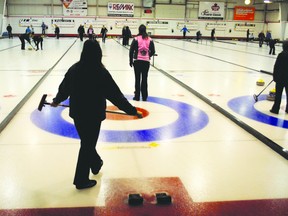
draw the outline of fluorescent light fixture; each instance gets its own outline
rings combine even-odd
[[[264,3],[272,3],[271,0],[264,0]]]

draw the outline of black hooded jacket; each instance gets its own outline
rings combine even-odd
[[[102,53],[101,49],[96,41],[90,40],[85,44],[89,44],[83,49],[81,56],[80,61],[70,67],[59,87],[57,95],[53,100],[54,103],[58,104],[70,97],[70,108],[69,113],[70,117],[75,118],[79,117],[82,118],[91,118],[95,117],[99,120],[104,120],[106,117],[106,99],[107,99],[120,109],[130,115],[136,115],[137,111],[135,107],[131,105],[122,93],[110,74],[101,63]],[[95,48],[97,51],[95,54]]]
[[[283,43],[283,50],[277,57],[276,61],[274,65],[273,76],[273,80],[277,83],[281,83],[283,84],[288,83],[288,41],[287,41]]]

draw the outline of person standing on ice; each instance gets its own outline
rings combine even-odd
[[[179,31],[182,32],[183,30],[183,39],[187,38],[186,37],[186,33],[189,32],[190,34],[190,32],[187,28],[185,24],[184,27]]]
[[[12,32],[12,28],[10,24],[8,24],[8,27],[7,25],[6,29],[8,33],[8,38],[10,38],[8,39],[13,38]]]
[[[60,34],[60,30],[59,26],[55,25],[55,30],[54,30],[56,38],[59,39]]]
[[[100,32],[103,44],[104,43],[105,43],[106,38],[107,36],[107,32],[108,32],[107,28],[103,25],[103,27],[102,27]]]
[[[81,42],[82,40],[83,42],[83,38],[85,31],[84,27],[81,23],[80,26],[79,25],[77,32],[78,30],[78,34]]]
[[[215,39],[215,28],[213,28],[211,32],[211,41],[214,41]]]
[[[282,96],[283,89],[285,88],[286,96],[286,105],[285,112],[288,113],[288,60],[288,41],[284,41],[283,44],[283,50],[277,57],[276,61],[274,65],[273,75],[273,79],[276,84],[276,91],[275,100],[271,110],[270,111],[271,113],[278,114],[279,112]]]
[[[116,106],[128,114],[137,116],[141,119],[142,113],[129,103],[108,71],[102,63],[102,51],[99,43],[95,40],[88,39],[84,43],[82,52],[79,61],[71,66],[65,76],[58,88],[58,92],[51,105],[52,107],[56,107],[63,101],[69,97],[69,115],[74,121],[75,126],[81,141],[73,184],[76,186],[76,189],[81,189],[90,188],[96,185],[96,180],[90,180],[89,178],[90,168],[94,176],[98,174],[103,164],[103,162],[100,156],[96,150],[96,146],[102,121],[106,118],[106,98]]]
[[[89,39],[92,40],[94,37],[94,30],[92,25],[91,24],[87,30],[87,34]]]
[[[134,96],[133,100],[139,101],[140,99],[140,94],[141,92],[143,102],[144,101],[146,101],[148,96],[148,83],[147,83],[149,67],[150,67],[150,59],[155,53],[155,47],[153,41],[148,35],[146,31],[146,26],[142,24],[143,25],[140,25],[138,29],[139,31],[138,35],[134,38],[131,44],[129,54],[129,63],[132,68],[134,66],[135,83],[135,87]]]
[[[263,44],[265,39],[265,36],[262,30],[258,35],[259,43],[259,47],[262,47]]]

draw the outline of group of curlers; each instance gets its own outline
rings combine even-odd
[[[25,43],[26,41],[32,46],[28,48],[30,49],[39,50],[39,45],[42,51],[43,49],[43,39],[46,33],[46,31],[48,28],[48,26],[43,22],[41,26],[42,32],[40,35],[35,35],[33,26],[31,24],[31,29],[30,26],[28,26],[25,31],[25,33],[19,35],[19,38],[21,42],[21,50],[25,50]],[[54,24],[55,31],[54,29],[55,36],[58,40],[60,36],[60,30],[59,26],[55,25]],[[9,23],[9,25],[7,27],[8,35],[12,37],[12,28]],[[31,38],[34,43],[36,47],[35,49],[31,43]],[[9,32],[8,30],[9,28]]]
[[[74,121],[75,126],[80,138],[80,147],[73,184],[79,189],[91,188],[97,184],[96,180],[89,179],[90,170],[96,176],[103,166],[103,160],[96,150],[96,146],[101,126],[101,122],[106,118],[105,110],[106,106],[106,99],[110,100],[116,106],[128,114],[140,116],[143,114],[128,102],[106,68],[102,63],[102,51],[97,40],[87,40],[84,44],[80,59],[77,63],[70,67],[59,87],[58,92],[51,106],[56,107],[63,101],[69,98],[70,107],[69,114]],[[147,79],[150,63],[150,59],[155,53],[154,41],[148,36],[145,25],[140,25],[138,35],[133,39],[129,53],[130,66],[134,67],[135,81],[135,90],[133,100],[139,101],[142,95],[142,100],[146,101],[148,96],[147,85]],[[270,112],[278,114],[280,106],[283,89],[285,89],[288,103],[288,66],[287,62],[288,52],[288,41],[283,41],[283,50],[278,56],[274,66],[273,79],[276,83],[276,96],[274,104]],[[83,104],[87,101],[93,101],[89,107]],[[288,113],[288,105],[287,103],[285,111]]]
[[[31,25],[31,28],[28,26],[25,31],[25,33],[19,35],[19,38],[21,42],[21,50],[25,50],[25,43],[26,41],[32,46],[28,49],[35,49],[36,51],[39,50],[39,44],[42,51],[43,49],[43,35],[35,35],[33,27]],[[31,39],[32,39],[36,47],[36,50],[31,43]]]
[[[90,39],[96,39],[97,37],[97,35],[95,33],[92,25],[90,25],[87,30],[87,37]],[[81,23],[80,26],[79,26],[77,31],[80,39],[82,42],[85,34],[85,29],[83,25]],[[107,36],[107,32],[108,32],[107,28],[103,25],[101,29],[100,33],[102,40],[103,43],[105,43]]]
[[[21,50],[25,50],[25,41],[26,41],[33,47],[31,43],[31,39],[32,39],[36,47],[36,49],[34,48],[36,51],[39,50],[39,44],[42,51],[43,49],[43,38],[42,34],[40,37],[40,35],[36,35],[33,33],[25,33],[20,35],[19,34],[19,38],[21,42]]]
[[[107,99],[119,108],[128,114],[142,117],[142,113],[135,108],[125,97],[109,72],[102,63],[102,51],[98,42],[91,37],[85,41],[79,61],[71,66],[68,70],[58,88],[58,92],[50,106],[56,107],[63,101],[69,98],[69,115],[74,121],[75,126],[81,141],[73,184],[79,189],[91,188],[97,184],[96,180],[89,180],[90,169],[94,175],[97,175],[103,165],[103,161],[96,148],[102,121],[106,118],[106,101]],[[148,36],[145,25],[140,25],[138,35],[133,39],[129,53],[129,66],[134,67],[135,83],[135,88],[133,100],[139,101],[141,95],[144,102],[148,97],[148,90],[147,80],[150,63],[150,59],[155,53],[154,41]],[[288,113],[288,66],[287,62],[288,54],[288,41],[283,41],[283,50],[278,56],[274,66],[273,79],[276,83],[276,95],[274,104],[270,112],[278,115],[279,112],[283,89],[286,91],[286,105],[285,112]],[[25,49],[25,39],[30,43],[30,34],[25,33],[19,36],[22,44],[21,49]],[[32,38],[38,48],[38,44],[43,42],[43,38],[32,34]],[[82,41],[84,32],[81,27],[78,32]],[[90,106],[85,105],[87,101],[90,101]],[[105,29],[104,38],[107,32]],[[92,36],[95,33],[91,32]]]

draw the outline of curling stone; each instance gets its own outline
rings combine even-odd
[[[171,196],[166,193],[156,193],[156,196],[157,204],[163,205],[167,205],[171,204],[172,200]]]
[[[143,203],[143,196],[142,198],[141,194],[129,194],[128,199],[128,204],[134,206],[138,205],[142,205]]]
[[[274,101],[275,100],[276,90],[274,87],[271,91],[270,89],[269,95],[267,95],[267,100],[270,101]]]
[[[265,84],[264,80],[263,79],[259,79],[259,81],[258,79],[256,83],[257,85],[258,86],[264,86]]]

